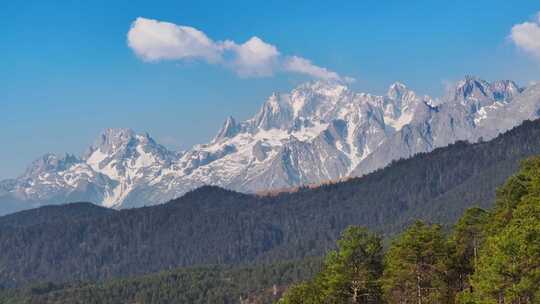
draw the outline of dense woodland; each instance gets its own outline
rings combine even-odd
[[[78,283],[62,284],[44,283],[17,290],[5,290],[0,293],[0,304],[30,304],[63,303],[78,304],[146,303],[150,304],[157,303],[224,304],[240,303],[263,304],[275,303],[280,297],[286,287],[292,283],[311,278],[321,269],[321,258],[313,259],[238,267],[224,266],[211,266],[170,270],[156,274],[124,279],[117,279],[95,284],[87,283]]]
[[[335,247],[335,243],[342,231],[350,225],[362,225],[386,238],[402,231],[416,219],[439,223],[448,228],[469,206],[488,207],[492,206],[496,188],[515,172],[522,158],[540,153],[540,121],[525,123],[491,141],[472,144],[462,142],[405,160],[397,161],[386,168],[363,177],[315,188],[303,188],[293,193],[263,196],[242,194],[213,187],[204,187],[163,205],[127,210],[113,211],[84,204],[42,208],[0,217],[0,286],[5,288],[18,287],[40,282],[90,281],[144,274],[178,267],[208,264],[233,264],[298,259],[311,256],[321,256]]]
[[[18,290],[6,290],[0,293],[0,303],[13,304],[28,303],[221,303],[338,304],[342,303],[375,304],[429,303],[452,304],[531,304],[540,302],[540,156],[524,161],[520,171],[509,179],[497,192],[495,207],[489,211],[475,207],[468,209],[448,233],[439,225],[418,220],[392,239],[387,249],[383,245],[383,237],[360,226],[349,226],[337,242],[337,248],[326,255],[323,265],[316,258],[302,261],[245,267],[220,266],[174,270],[130,279],[118,279],[98,284],[42,284]]]
[[[338,249],[329,253],[326,258],[323,269],[315,278],[292,287],[281,300],[279,304],[354,303],[412,303],[511,304],[527,304],[540,303],[540,156],[524,162],[520,172],[514,176],[498,191],[495,208],[489,212],[479,208],[468,209],[449,234],[445,234],[439,225],[419,221],[413,224],[395,238],[387,250],[383,252],[382,237],[358,227],[349,227],[338,242]]]

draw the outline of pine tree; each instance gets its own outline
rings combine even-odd
[[[346,303],[350,300],[353,303],[378,303],[381,297],[381,293],[379,283],[383,268],[382,263],[383,259],[382,242],[380,237],[363,228],[352,226],[344,231],[341,238],[338,242],[338,250],[329,254],[326,261],[326,268],[322,279],[324,286],[325,294],[325,298],[334,303]]]
[[[388,303],[415,303],[419,304],[450,303],[448,280],[448,254],[446,241],[439,225],[430,225],[417,221],[393,242],[385,257],[383,284],[385,298]]]
[[[300,303],[356,303],[360,304],[375,303],[381,303],[381,291],[379,280],[382,274],[383,249],[381,238],[364,228],[351,226],[344,231],[339,241],[337,250],[329,253],[326,258],[323,270],[316,278],[308,282],[295,286],[286,294],[281,303],[287,304]]]
[[[484,232],[489,213],[480,208],[471,208],[466,210],[464,214],[458,221],[454,227],[449,241],[452,258],[451,280],[453,281],[454,289],[458,292],[468,289],[472,292],[472,287],[470,283],[470,276],[473,274],[478,262],[480,248],[484,240]]]
[[[514,176],[498,191],[495,211],[489,222],[486,241],[480,253],[479,261],[472,282],[475,292],[468,297],[477,303],[520,304],[540,303],[540,156],[523,162],[520,172]]]

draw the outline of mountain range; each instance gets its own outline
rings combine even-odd
[[[0,288],[18,287],[41,282],[90,281],[149,273],[177,267],[214,264],[237,264],[298,259],[310,256],[321,256],[335,246],[335,241],[348,225],[361,225],[390,238],[418,219],[450,226],[471,206],[486,208],[493,206],[496,189],[515,172],[523,159],[540,154],[540,120],[529,121],[491,140],[470,144],[462,141],[427,153],[420,153],[408,159],[396,161],[384,168],[361,177],[315,187],[299,187],[296,191],[267,194],[246,194],[211,186],[203,186],[167,203],[154,206],[117,210],[86,203],[46,206],[0,217]]]
[[[435,99],[428,96],[420,96],[401,83],[393,83],[384,96],[355,92],[343,83],[328,81],[309,82],[299,86],[288,93],[273,93],[254,117],[240,123],[230,116],[211,142],[180,152],[170,151],[146,134],[138,134],[129,129],[107,129],[81,156],[46,154],[34,161],[20,177],[0,181],[0,214],[31,208],[46,204],[58,204],[76,201],[87,201],[117,209],[164,203],[202,185],[215,185],[229,189],[249,193],[277,190],[361,176],[388,165],[392,161],[445,146],[459,140],[469,141],[488,140],[528,119],[540,117],[540,84],[524,88],[509,80],[490,82],[469,76],[454,85],[444,96]]]

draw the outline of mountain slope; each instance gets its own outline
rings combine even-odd
[[[407,159],[398,161],[385,168],[362,177],[314,188],[300,188],[297,192],[263,196],[244,194],[209,186],[202,187],[166,204],[135,209],[116,211],[104,216],[82,217],[78,219],[45,221],[38,225],[17,225],[17,217],[24,215],[23,223],[32,211],[10,215],[10,224],[0,226],[0,286],[18,286],[38,281],[90,280],[152,272],[178,266],[205,264],[223,264],[282,259],[292,259],[322,254],[332,247],[340,232],[349,225],[363,225],[389,236],[399,231],[413,219],[436,220],[443,223],[453,223],[464,209],[472,205],[490,206],[497,186],[515,171],[520,160],[528,156],[540,154],[540,121],[528,122],[490,141],[473,144],[461,142]]]
[[[0,212],[4,212],[47,204],[63,203],[75,201],[91,201],[107,207],[124,208],[163,203],[203,185],[213,185],[248,193],[286,188],[363,175],[388,165],[392,160],[404,158],[461,140],[476,141],[480,138],[488,140],[528,119],[538,118],[540,111],[540,84],[524,89],[509,81],[487,82],[474,77],[468,77],[458,83],[443,98],[435,100],[427,96],[420,96],[400,83],[393,84],[384,96],[354,92],[343,84],[332,82],[316,82],[303,84],[286,94],[272,94],[253,118],[239,122],[230,117],[210,143],[196,146],[185,152],[173,152],[158,144],[147,134],[137,134],[127,129],[107,129],[82,157],[67,155],[62,157],[48,154],[39,159],[19,178],[0,182]]]

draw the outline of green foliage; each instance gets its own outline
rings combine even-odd
[[[384,299],[375,303],[382,303],[501,304],[529,304],[540,303],[540,156],[523,161],[520,171],[509,179],[497,192],[496,207],[491,213],[479,208],[469,208],[457,222],[447,238],[439,225],[430,225],[418,220],[393,241],[385,254],[383,276],[373,274],[371,282],[376,286],[382,286]],[[377,244],[369,241],[369,232],[356,228],[347,230],[338,242],[338,251],[331,252],[327,257],[323,271],[312,280],[295,286],[284,296],[283,303],[307,303],[301,299],[309,299],[309,303],[353,303],[348,283],[355,264],[365,268],[378,263],[371,263],[370,255],[357,255],[358,248],[370,248],[369,244]],[[374,252],[382,252],[378,244]],[[344,261],[355,261],[352,265]],[[365,272],[359,272],[368,277]]]
[[[382,273],[383,250],[381,237],[371,233],[367,229],[358,227],[350,227],[344,231],[340,240],[338,240],[338,250],[330,253],[326,259],[325,270],[321,279],[323,287],[324,297],[334,303],[344,303],[351,299],[358,299],[357,303],[375,303],[379,301],[381,293],[378,281]]]
[[[519,303],[540,303],[540,157],[535,157],[524,162],[519,173],[512,177],[498,192],[497,204],[489,226],[488,235],[481,251],[479,260],[472,283],[478,303]]]
[[[474,207],[466,210],[464,214],[454,227],[449,241],[450,249],[453,250],[452,255],[451,279],[454,284],[453,288],[460,292],[471,288],[470,281],[470,277],[473,273],[478,261],[479,251],[485,237],[485,231],[489,215],[484,209]]]
[[[317,304],[324,303],[324,297],[321,292],[320,287],[317,280],[309,282],[303,282],[292,286],[286,293],[283,298],[279,300],[278,304]]]
[[[284,304],[307,303],[351,303],[379,303],[381,299],[381,290],[379,284],[379,280],[382,273],[382,262],[383,256],[382,239],[364,228],[351,226],[346,229],[338,241],[338,249],[329,253],[326,258],[323,270],[317,277],[310,281],[302,283],[291,288],[280,302]]]
[[[448,298],[450,291],[448,280],[449,251],[443,234],[439,225],[429,225],[418,221],[396,239],[392,243],[385,257],[383,281],[383,287],[387,303],[445,303]]]

